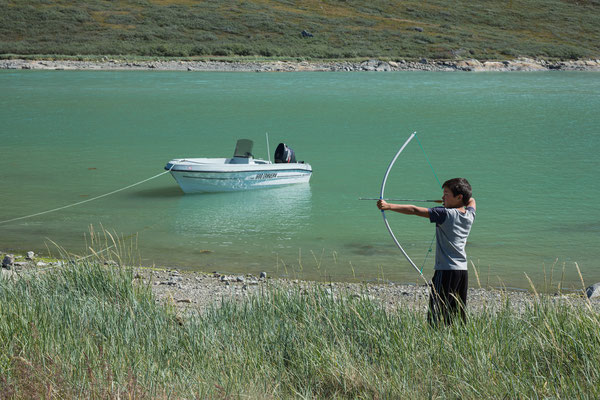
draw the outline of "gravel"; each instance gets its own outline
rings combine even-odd
[[[334,296],[342,294],[349,296],[366,296],[370,299],[379,303],[388,310],[408,309],[423,312],[428,309],[429,289],[424,285],[410,285],[391,283],[364,284],[358,283],[332,282],[331,283],[270,278],[248,275],[244,276],[190,271],[179,271],[171,269],[152,269],[140,268],[135,278],[141,283],[150,284],[158,302],[169,302],[187,311],[197,310],[203,312],[225,300],[242,301],[251,295],[260,293],[270,288],[289,290],[309,290],[319,287]],[[522,312],[535,301],[536,294],[526,291],[471,288],[468,293],[468,312],[494,311],[501,309],[508,302],[515,311]],[[588,304],[582,293],[549,295],[553,303],[567,302],[584,306]],[[591,300],[590,304],[600,312],[600,297]],[[182,278],[177,285],[170,284],[174,276]]]

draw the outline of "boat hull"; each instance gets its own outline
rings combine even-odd
[[[171,174],[185,193],[220,192],[248,190],[295,184],[308,183],[312,174],[311,165],[303,163],[283,164],[247,164],[243,165],[210,163],[202,164],[179,162],[173,160],[165,167]]]

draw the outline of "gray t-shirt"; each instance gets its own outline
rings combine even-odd
[[[464,214],[453,208],[435,207],[429,209],[430,222],[436,223],[436,247],[435,270],[468,270],[467,257],[465,247],[470,230],[475,217],[475,209],[471,207],[467,207]]]

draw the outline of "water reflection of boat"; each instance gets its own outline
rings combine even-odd
[[[206,271],[217,271],[235,273],[257,273],[261,271],[270,271],[274,273],[279,267],[279,260],[285,260],[286,268],[294,268],[294,260],[298,259],[299,243],[306,243],[306,237],[312,237],[312,228],[314,224],[312,212],[312,197],[310,185],[294,185],[264,190],[179,196],[173,201],[168,211],[171,215],[168,219],[170,226],[166,232],[162,248],[167,248],[170,254],[176,253],[179,261],[185,265],[198,267]]]
[[[172,175],[185,193],[237,191],[309,182],[312,172],[311,165],[303,162],[296,162],[293,150],[281,143],[275,153],[275,163],[259,159],[255,159],[252,154],[253,141],[241,138],[237,143],[233,158],[200,158],[174,159],[168,162],[165,169],[170,171]]]
[[[191,237],[203,237],[209,242],[220,242],[224,240],[234,242],[239,240],[248,241],[288,238],[295,232],[303,231],[305,227],[309,225],[311,214],[311,193],[309,185],[296,185],[269,189],[269,190],[193,196],[183,196],[178,200],[175,224],[178,234]]]

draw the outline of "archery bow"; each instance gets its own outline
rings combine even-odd
[[[393,232],[387,220],[384,210],[381,210],[382,216],[386,227],[394,242],[402,253],[410,263],[423,279],[427,283],[428,281],[424,276],[422,272],[412,260],[400,244]],[[397,159],[405,148],[415,136],[417,132],[413,132],[406,141],[398,151],[395,156],[390,163],[384,176],[382,183],[380,194],[380,199],[384,200],[384,195],[385,187],[387,180],[389,174],[393,166]]]

